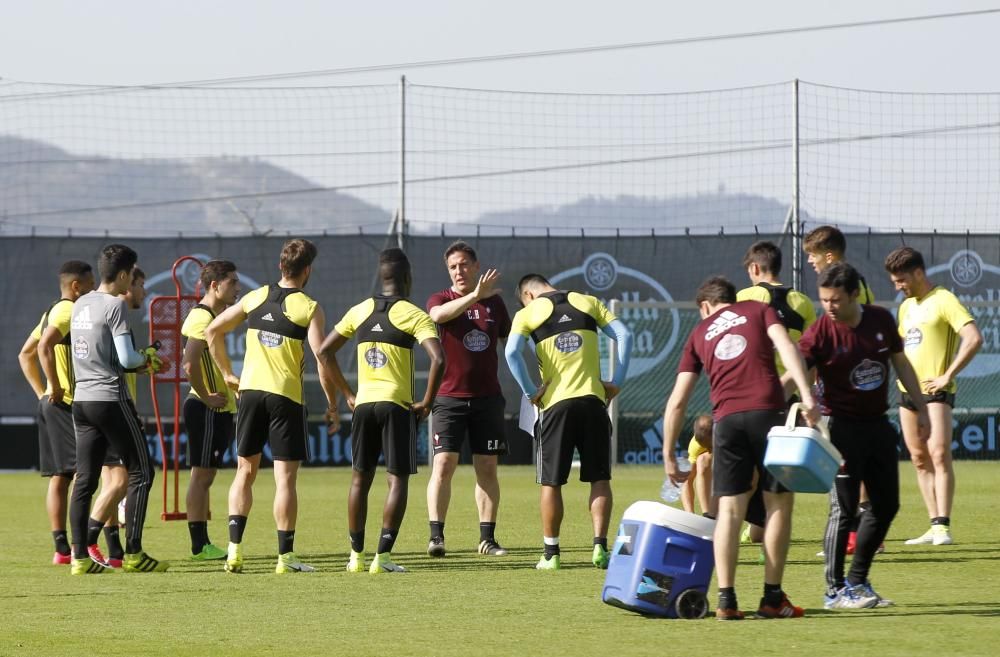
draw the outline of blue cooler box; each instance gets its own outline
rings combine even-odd
[[[614,544],[602,594],[602,600],[609,604],[645,614],[674,618],[703,618],[708,611],[707,592],[714,566],[712,539],[715,521],[652,501],[638,501],[626,509]]]
[[[810,493],[827,493],[831,488],[836,474],[842,462],[842,456],[828,438],[825,421],[820,423],[819,430],[807,427],[794,427],[796,409],[794,404],[786,425],[773,427],[768,434],[768,442],[763,464],[771,474],[786,487],[795,492]]]

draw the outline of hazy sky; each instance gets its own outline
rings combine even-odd
[[[110,0],[98,2],[36,0],[6,3],[0,35],[0,77],[14,80],[100,84],[141,84],[196,80],[675,38],[999,7],[1000,0],[899,1],[678,1],[510,0],[436,0],[383,2],[228,0],[177,0],[161,3]],[[414,83],[508,89],[603,92],[649,92],[723,88],[781,81],[794,78],[858,88],[924,91],[1000,91],[995,63],[1000,60],[1000,14],[918,23],[487,64],[453,66],[309,79],[282,84],[349,84],[392,81],[405,71]]]

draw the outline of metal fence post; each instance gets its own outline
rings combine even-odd
[[[793,176],[792,219],[791,223],[792,237],[791,241],[792,249],[792,287],[801,291],[802,279],[802,256],[800,206],[800,187],[799,100],[799,79],[794,79],[792,84],[793,120],[792,148]]]
[[[405,204],[406,198],[406,175],[405,171],[406,161],[406,79],[404,75],[400,77],[399,92],[399,169],[398,192],[398,209],[396,225],[396,237],[397,247],[402,249],[404,245],[404,236],[406,232]]]

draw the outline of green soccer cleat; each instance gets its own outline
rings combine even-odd
[[[113,573],[114,569],[104,564],[95,561],[89,558],[80,559],[72,558],[70,563],[71,567],[70,571],[71,575],[85,575],[98,574]]]
[[[543,556],[536,565],[535,568],[539,570],[555,571],[560,569],[560,555],[557,554],[547,559]]]
[[[231,542],[228,546],[227,556],[224,566],[224,571],[231,573],[242,573],[243,564],[242,549],[241,544]]]
[[[740,535],[739,541],[741,545],[750,544],[752,543],[751,532],[751,526],[749,523],[745,523],[744,527]]]
[[[202,550],[198,553],[190,556],[190,559],[196,561],[208,561],[225,559],[228,556],[226,551],[210,543],[203,546]]]
[[[349,560],[346,566],[346,571],[353,573],[364,573],[367,569],[365,562],[365,556],[363,552],[356,552],[352,550],[350,556]]]
[[[123,562],[123,571],[127,573],[155,573],[166,572],[170,566],[169,562],[154,559],[144,552],[133,554],[125,554]]]
[[[607,569],[610,561],[610,553],[603,545],[594,545],[592,557],[592,562],[594,566],[600,569]]]
[[[290,552],[278,555],[278,560],[275,569],[276,574],[282,574],[296,572],[315,572],[316,570],[313,566],[303,563],[299,560],[293,552]]]
[[[391,553],[377,553],[375,556],[369,569],[369,574],[394,573],[400,573],[407,572],[405,568],[392,562],[391,557]]]

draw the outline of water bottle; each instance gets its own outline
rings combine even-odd
[[[663,501],[669,504],[677,503],[681,496],[681,486],[675,485],[667,475],[660,490],[660,496]],[[682,472],[690,472],[690,463],[685,457],[678,460],[678,469]]]

